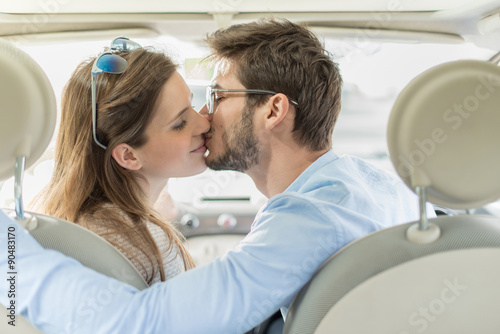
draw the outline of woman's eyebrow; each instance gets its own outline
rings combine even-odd
[[[189,108],[190,107],[185,107],[187,108],[182,109],[178,114],[167,123],[167,125],[173,123],[175,121],[185,113]]]
[[[182,116],[182,114],[189,110],[190,107],[191,109],[191,104],[188,106],[187,106],[178,113],[175,117],[170,120],[167,124],[168,125],[172,123],[178,119],[178,118]],[[191,103],[194,95],[191,91],[191,101],[190,101]]]

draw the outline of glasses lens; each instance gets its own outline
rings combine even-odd
[[[97,61],[97,67],[103,71],[108,73],[117,74],[123,73],[127,66],[127,61],[121,57],[117,55],[113,54],[103,54]]]
[[[115,50],[126,51],[130,51],[135,50],[141,48],[141,47],[142,46],[135,42],[123,37],[119,37],[115,39],[114,39],[111,44],[111,49]]]
[[[212,114],[212,110],[213,102],[211,101],[212,97],[212,90],[210,86],[208,86],[206,92],[206,102],[207,106],[208,114]]]

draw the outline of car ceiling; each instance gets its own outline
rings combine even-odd
[[[420,42],[459,43],[465,41],[493,49],[500,49],[500,2],[496,0],[389,0],[282,1],[256,0],[252,1],[234,0],[195,0],[180,2],[151,0],[131,1],[75,0],[26,0],[20,1],[0,0],[0,36],[13,40],[19,40],[19,36],[34,35],[46,40],[72,38],[76,36],[83,38],[103,32],[128,29],[140,35],[169,34],[181,39],[200,43],[206,34],[231,24],[252,21],[263,16],[285,17],[296,22],[305,22],[320,34],[332,38],[356,37],[362,32],[366,35],[375,38],[409,42]]]
[[[87,0],[83,1],[65,0],[42,1],[36,0],[26,0],[18,2],[13,2],[9,0],[2,0],[0,3],[6,12],[15,13],[40,13],[50,6],[58,6],[61,13],[158,13],[166,12],[177,13],[203,13],[219,11],[250,12],[260,12],[264,10],[276,12],[285,11],[299,12],[322,11],[345,11],[349,12],[364,11],[382,11],[397,5],[404,11],[433,11],[457,8],[468,3],[474,3],[476,0],[422,0],[418,1],[412,0],[400,1],[372,0],[362,1],[358,0],[314,1],[303,2],[282,0],[253,0],[252,2],[240,0],[215,0],[211,1],[201,0],[192,0],[188,2],[179,2],[150,0],[134,1],[111,1]]]

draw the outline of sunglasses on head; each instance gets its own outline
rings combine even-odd
[[[107,149],[107,146],[101,143],[97,138],[97,108],[96,85],[97,75],[103,73],[120,74],[124,72],[128,65],[127,61],[115,52],[127,52],[141,48],[141,45],[124,37],[116,37],[111,43],[109,50],[102,53],[95,60],[91,71],[92,87],[92,122],[93,138],[96,144],[103,149]]]

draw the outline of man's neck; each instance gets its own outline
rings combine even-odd
[[[304,148],[297,149],[282,149],[274,150],[269,154],[264,155],[258,165],[245,172],[252,178],[259,191],[263,193],[266,197],[270,198],[286,190],[307,168],[328,150],[315,151],[311,151]]]

